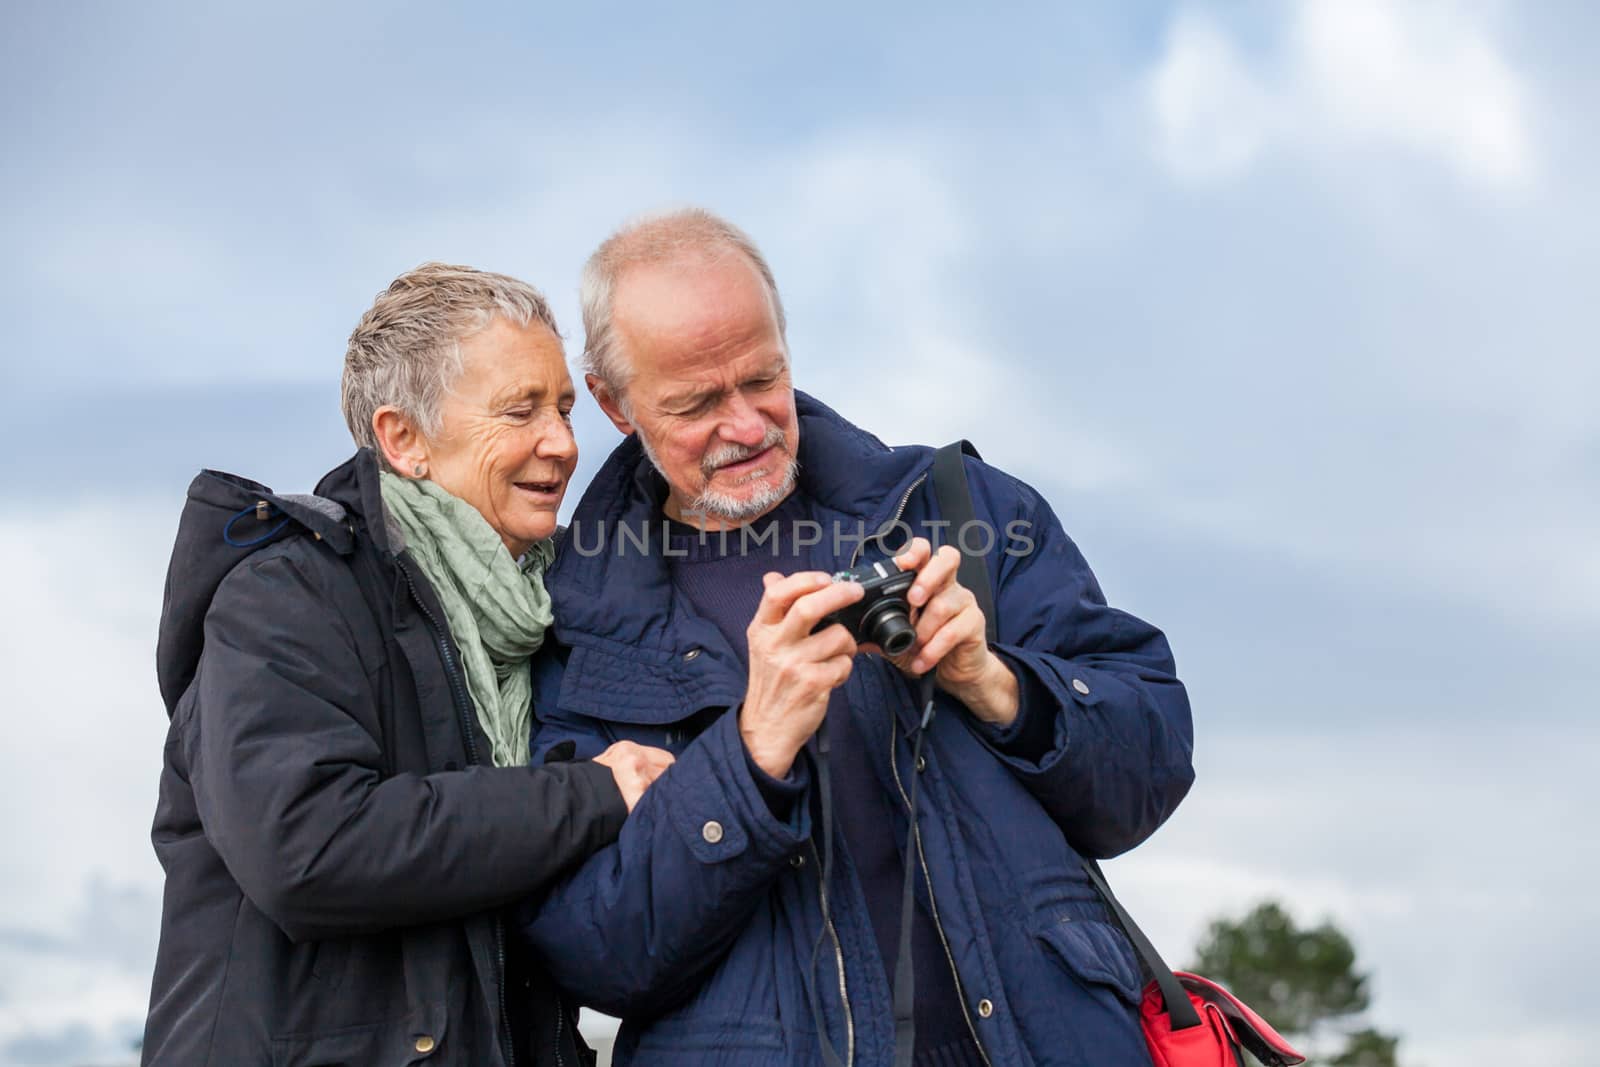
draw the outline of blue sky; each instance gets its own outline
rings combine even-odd
[[[150,668],[166,551],[187,478],[212,465],[299,490],[348,453],[336,389],[345,336],[375,292],[416,262],[440,258],[518,274],[546,290],[577,354],[576,275],[586,252],[626,216],[696,202],[742,223],[767,250],[786,296],[798,382],[892,442],[964,437],[1045,492],[1116,601],[1167,628],[1195,701],[1200,782],[1174,821],[1112,874],[1153,935],[1181,959],[1209,916],[1278,893],[1307,920],[1327,915],[1351,931],[1376,980],[1378,1022],[1404,1033],[1408,1064],[1580,1063],[1588,964],[1600,951],[1595,835],[1583,825],[1600,746],[1594,715],[1600,625],[1600,346],[1593,297],[1600,279],[1600,81],[1591,60],[1600,18],[1589,5],[1300,0],[1283,4],[1038,5],[993,12],[813,5],[798,9],[369,6],[28,5],[10,12],[0,48],[0,205],[9,253],[0,264],[0,309],[8,324],[0,413],[21,445],[0,477],[0,554],[13,568],[0,691],[21,759],[1,782],[0,1063],[117,1063],[142,1021],[161,882],[146,839],[165,724]],[[580,409],[581,485],[615,437],[592,406]]]

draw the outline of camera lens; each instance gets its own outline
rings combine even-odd
[[[902,605],[888,605],[864,621],[862,628],[869,642],[877,644],[887,655],[898,656],[910,649],[917,636]]]

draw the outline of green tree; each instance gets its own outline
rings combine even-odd
[[[1357,970],[1355,950],[1348,937],[1328,921],[1302,930],[1279,902],[1263,901],[1241,919],[1222,918],[1212,921],[1197,950],[1198,960],[1188,969],[1219,981],[1256,1010],[1278,1030],[1324,1067],[1397,1067],[1398,1038],[1357,1025],[1357,1017],[1370,1006],[1369,975]]]
[[[1349,1035],[1343,1050],[1328,1061],[1331,1067],[1396,1067],[1398,1039],[1369,1028],[1357,1031]]]

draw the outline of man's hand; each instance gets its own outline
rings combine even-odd
[[[860,599],[861,586],[853,582],[835,583],[823,572],[801,572],[785,577],[770,572],[764,575],[765,592],[747,632],[749,644],[749,671],[746,695],[739,717],[740,734],[752,759],[763,771],[777,779],[786,776],[800,750],[818,728],[826,712],[829,694],[849,677],[857,644],[844,626],[835,624],[814,635],[811,630],[826,616]]]
[[[675,757],[667,751],[626,741],[618,741],[594,758],[593,762],[608,766],[630,813],[649,786],[675,762]]]
[[[894,561],[903,570],[917,570],[918,576],[906,597],[914,612],[917,642],[909,652],[891,660],[906,673],[919,676],[933,669],[939,686],[956,698],[983,721],[1002,728],[1012,725],[1018,712],[1018,682],[1012,671],[987,645],[986,620],[972,593],[957,582],[960,554],[956,548],[947,544],[934,553],[927,539],[918,537]]]

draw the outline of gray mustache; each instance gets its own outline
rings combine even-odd
[[[719,467],[750,458],[769,448],[783,445],[785,440],[782,429],[775,426],[769,429],[761,442],[754,446],[746,446],[731,444],[722,447],[706,456],[702,462],[702,474],[709,479]]]

